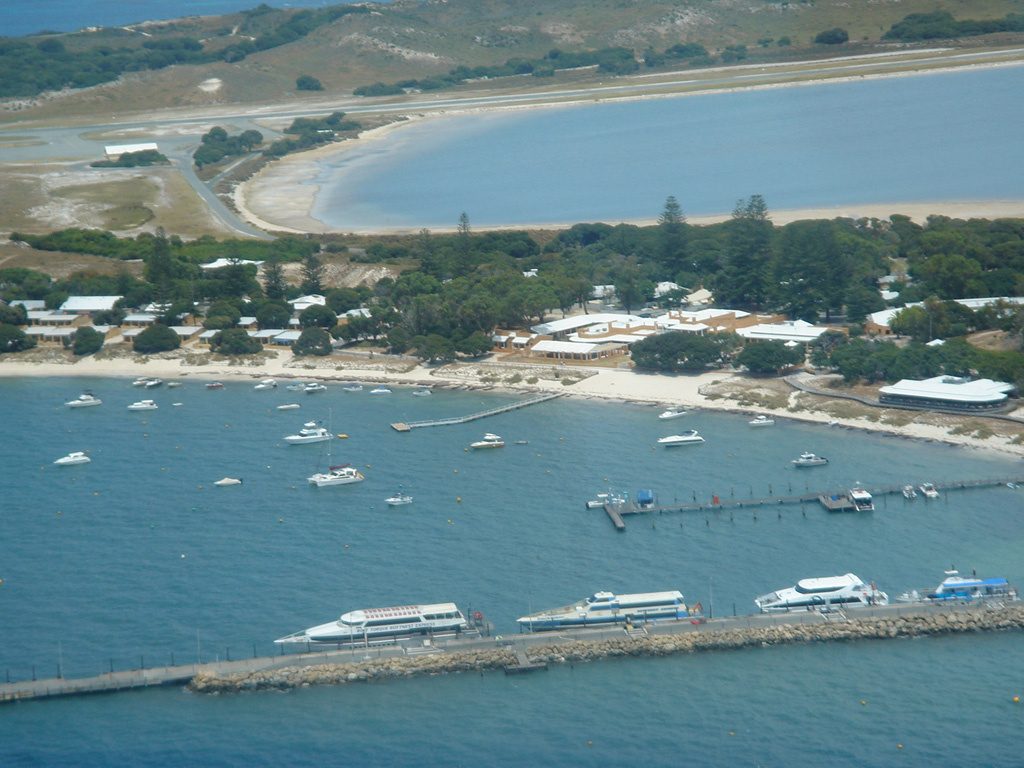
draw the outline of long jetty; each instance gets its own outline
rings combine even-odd
[[[852,505],[838,505],[832,500],[845,494],[849,489],[841,490],[809,491],[801,494],[746,498],[736,498],[722,499],[714,494],[709,502],[695,502],[688,504],[654,505],[639,505],[632,501],[607,503],[602,507],[618,532],[625,532],[626,528],[623,516],[718,511],[750,507],[762,507],[797,504],[819,503],[830,511],[851,511]],[[1024,486],[1024,478],[1003,477],[933,483],[937,491],[948,491],[1005,486],[1011,487]],[[863,488],[873,496],[901,495],[905,486],[909,484]],[[924,503],[935,503],[926,499]]]
[[[439,419],[391,423],[392,428],[400,432],[407,432],[417,428],[444,426],[459,424],[495,415],[548,401],[563,396],[564,392],[548,393],[528,400],[512,403],[495,408],[467,415]]]
[[[55,678],[0,684],[0,702],[14,703],[40,699],[115,692],[170,685],[188,685],[192,691],[221,693],[248,690],[292,688],[315,684],[342,684],[376,679],[504,669],[508,675],[544,669],[548,663],[568,663],[610,657],[656,655],[694,651],[710,651],[783,644],[893,638],[937,634],[1024,629],[1024,605],[1012,603],[918,603],[856,608],[828,613],[812,611],[705,618],[658,620],[625,627],[583,628],[500,637],[471,632],[459,637],[410,640],[397,645],[362,647],[119,672],[78,679]]]

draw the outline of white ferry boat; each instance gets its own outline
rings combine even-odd
[[[1013,602],[1019,600],[1019,592],[1003,578],[980,578],[976,576],[966,577],[960,576],[956,569],[945,571],[945,578],[934,590],[927,590],[922,594],[916,590],[904,593],[896,598],[897,602],[950,602],[954,601],[967,602],[978,600],[995,600]]]
[[[838,608],[887,605],[889,601],[887,594],[876,589],[873,583],[868,585],[851,572],[841,576],[803,579],[795,587],[787,588],[758,597],[754,602],[763,613],[796,610],[818,610],[830,607]]]
[[[369,644],[375,642],[390,641],[400,636],[458,632],[468,628],[468,622],[454,603],[431,604],[357,610],[342,615],[339,620],[317,626],[277,639],[274,643],[329,644]]]
[[[332,436],[329,430],[316,422],[311,421],[304,424],[303,428],[300,429],[298,434],[289,435],[284,437],[284,441],[292,445],[322,442],[331,440]]]
[[[523,627],[531,631],[544,631],[577,626],[601,626],[629,621],[647,621],[657,619],[679,619],[702,614],[702,608],[699,602],[691,609],[684,603],[683,596],[679,591],[664,591],[660,592],[616,595],[611,592],[599,592],[572,605],[543,611],[519,618],[517,622]]]

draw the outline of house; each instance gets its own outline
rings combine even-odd
[[[116,302],[122,298],[122,296],[70,296],[59,308],[60,313],[86,315],[102,311],[108,311],[113,309]]]
[[[541,340],[532,345],[526,353],[530,356],[563,360],[584,361],[592,361],[623,354],[627,351],[628,345],[621,343],[610,342],[594,343],[586,343],[567,341]]]
[[[841,329],[815,325],[802,320],[763,324],[741,328],[735,331],[746,340],[783,341],[788,345],[805,344],[813,341],[830,330],[846,331]]]
[[[313,295],[301,296],[288,302],[292,307],[294,313],[298,314],[311,306],[319,305],[326,306],[326,299],[323,295]]]

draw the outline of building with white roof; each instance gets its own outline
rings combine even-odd
[[[199,265],[201,269],[208,270],[215,270],[229,266],[246,265],[250,265],[258,267],[265,262],[261,260],[246,260],[234,258],[227,258],[221,257],[212,262]]]
[[[623,353],[626,348],[624,344],[610,342],[592,343],[586,343],[567,341],[542,340],[535,343],[529,350],[529,355],[564,360],[572,360],[583,361],[600,359]]]
[[[115,303],[123,296],[71,296],[60,306],[59,311],[68,314],[89,314],[95,312],[113,310]]]
[[[872,313],[867,316],[865,324],[865,331],[871,335],[893,335],[890,324],[893,319],[903,308],[924,306],[924,302],[911,302],[902,307],[891,308]],[[1011,305],[1024,305],[1024,297],[987,297],[981,298],[955,299],[956,303],[975,311],[1001,302]]]
[[[131,153],[145,151],[158,151],[158,145],[154,142],[112,145],[106,145],[104,151],[106,156],[112,158],[116,158],[126,153]]]
[[[1013,384],[985,379],[974,380],[947,375],[921,380],[904,379],[892,385],[879,388],[879,403],[904,407],[935,410],[970,411],[984,411],[997,410],[1008,405],[1010,395],[1015,394],[1015,388]]]
[[[299,297],[288,302],[293,308],[294,312],[299,313],[310,307],[315,305],[326,306],[326,300],[325,296],[313,294]]]
[[[798,344],[811,342],[829,330],[840,330],[822,326],[817,326],[802,320],[796,320],[777,323],[763,324],[737,329],[736,333],[745,339],[751,341],[782,341],[788,344]]]

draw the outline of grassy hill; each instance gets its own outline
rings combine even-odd
[[[296,77],[313,74],[326,88],[314,96],[342,96],[361,85],[442,75],[456,66],[492,66],[513,58],[537,59],[555,48],[570,52],[624,45],[640,54],[650,47],[659,51],[679,43],[699,43],[715,56],[728,46],[746,46],[748,61],[776,61],[895,49],[905,45],[880,40],[889,28],[909,14],[945,10],[958,19],[993,19],[1024,11],[1024,0],[795,0],[791,2],[768,0],[549,0],[397,0],[365,12],[345,14],[288,43],[252,53],[237,61],[182,65],[128,74],[119,81],[61,97],[58,102],[26,98],[17,114],[43,117],[60,114],[121,111],[204,104],[278,102],[310,96],[295,89]],[[148,41],[187,37],[200,40],[210,52],[271,35],[299,12],[262,7],[258,11],[219,17],[194,18],[57,37],[69,51],[97,45],[139,47]],[[984,45],[1020,43],[1023,35],[991,35],[954,41],[930,41],[929,45]],[[819,32],[840,26],[849,33],[850,42],[842,45],[815,45],[812,40]],[[489,83],[490,88],[517,85],[508,78]],[[0,114],[0,121],[13,116],[10,108]],[[42,38],[23,38],[30,43],[42,42]]]

